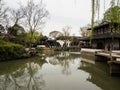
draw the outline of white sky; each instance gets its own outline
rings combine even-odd
[[[47,35],[48,37],[49,33],[50,32],[54,30],[57,30],[62,32],[62,28],[65,26],[70,26],[73,28],[70,30],[70,34],[73,35],[73,34],[78,36],[80,35],[79,30],[80,32],[80,27],[82,27],[90,23],[91,21],[91,0],[43,0],[46,5],[46,7],[50,14],[49,17],[50,17],[47,21],[45,26],[42,31],[43,33],[43,35]],[[17,7],[17,3],[20,2],[24,4],[25,4],[27,0],[5,0],[5,1],[10,7],[15,8]],[[102,15],[104,10],[105,9],[101,8],[100,13],[100,18],[104,17]],[[102,6],[100,7],[103,7],[103,0],[101,0],[101,4]],[[106,6],[107,9],[109,6],[109,4],[108,4]],[[106,0],[107,2],[108,3],[109,3],[110,0]],[[38,0],[34,0],[35,2],[40,1]]]

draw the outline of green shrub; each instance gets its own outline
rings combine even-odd
[[[44,49],[41,47],[37,47],[35,48],[37,52],[40,52]]]
[[[24,46],[17,44],[15,44],[7,42],[0,40],[0,60],[8,60],[20,58],[23,56],[24,50]]]

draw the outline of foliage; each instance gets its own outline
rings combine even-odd
[[[92,27],[94,27],[94,23],[95,13],[95,0],[92,0],[92,12],[91,25],[91,40],[92,38],[94,28]]]
[[[9,60],[14,59],[21,58],[24,52],[24,47],[21,45],[12,43],[6,42],[2,40],[0,40],[0,61],[3,60]]]
[[[23,43],[25,40],[25,34],[26,36],[24,28],[21,26],[17,24],[13,25],[12,27],[8,27],[7,29],[8,35],[13,36],[11,37],[15,37],[11,40],[9,40],[9,37],[8,40],[10,41],[16,43],[23,44]]]
[[[37,47],[35,48],[37,52],[40,52],[44,49],[41,47]]]
[[[117,22],[118,24],[120,17],[120,7],[118,6],[113,6],[115,7],[110,7],[104,14],[104,18],[103,19],[104,21],[108,21],[111,22],[112,21],[113,22]]]
[[[110,28],[112,32],[111,35],[112,33],[112,43],[114,38],[113,37],[113,35],[115,31],[113,30],[117,29],[120,30],[120,23],[119,25],[120,21],[120,7],[114,4],[116,3],[113,1],[111,3],[111,7],[104,13],[104,17],[103,20],[105,21],[109,21],[110,23]],[[114,24],[117,23],[117,25]]]
[[[25,31],[23,27],[17,24],[13,25],[13,26],[8,28],[8,33],[15,36],[19,36],[20,34],[25,33]]]
[[[97,13],[98,17],[98,21],[99,20],[99,16],[100,8],[100,0],[91,0],[92,4],[91,3],[92,8],[92,12],[91,16],[92,14],[91,19],[91,34],[90,32],[91,36],[90,34],[91,38],[92,39],[94,27],[95,16]],[[105,0],[104,1],[105,3]]]
[[[24,38],[25,42],[31,43],[35,43],[40,41],[39,40],[42,38],[42,34],[36,31],[34,33],[31,39],[31,31],[28,32],[24,34],[26,34]]]
[[[106,12],[107,14],[104,15],[105,18],[103,18],[109,20],[110,20],[111,24],[115,23],[113,22],[117,20],[119,22],[120,22],[119,18],[120,20],[119,16],[120,16],[119,12],[120,12],[119,10],[120,0],[110,0],[111,2],[110,1],[111,9]],[[99,21],[99,16],[100,4],[100,0],[91,0],[92,4],[91,7],[92,5],[92,12],[91,25],[91,40],[92,38],[93,33],[94,27],[93,29],[94,25],[94,22],[96,13],[98,13],[98,19]],[[106,0],[104,0],[104,11],[105,9],[105,4]],[[114,25],[111,25],[112,31],[114,27],[112,26]],[[117,8],[115,8],[113,7],[117,6]],[[108,18],[109,18],[110,19],[108,19]]]

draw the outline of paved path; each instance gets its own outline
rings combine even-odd
[[[81,51],[91,53],[95,53],[95,55],[102,56],[109,58],[110,58],[110,52],[108,51],[106,51],[102,49],[92,49],[82,48]],[[113,58],[120,58],[120,50],[113,50],[111,54]]]

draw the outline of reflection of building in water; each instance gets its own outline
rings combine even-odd
[[[84,70],[86,72],[87,72],[91,75],[86,79],[99,87],[104,90],[119,90],[119,86],[118,88],[120,79],[119,78],[117,79],[116,77],[116,80],[112,78],[110,78],[110,76],[106,73],[108,73],[107,70],[108,72],[107,68],[108,69],[107,65],[104,65],[104,63],[96,63],[94,64],[83,61],[81,61],[81,64],[79,68],[77,69]]]
[[[69,57],[69,52],[62,52],[57,55],[59,57]]]

